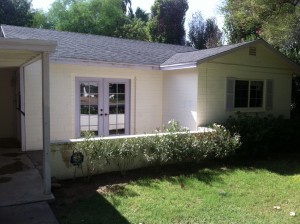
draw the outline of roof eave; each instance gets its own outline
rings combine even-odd
[[[135,64],[125,63],[111,62],[92,60],[81,59],[67,58],[62,58],[50,57],[50,63],[59,64],[66,64],[79,65],[98,66],[106,67],[123,68],[130,68],[148,70],[159,70],[159,66],[157,65],[153,65]]]
[[[196,68],[197,66],[197,62],[189,62],[187,63],[176,64],[166,65],[162,65],[161,64],[160,69],[164,71],[168,70],[172,70],[185,69]]]
[[[7,50],[22,50],[27,51],[42,52],[46,52],[50,53],[55,52],[56,46],[57,46],[57,42],[56,41],[36,40],[27,39],[7,38],[0,38],[0,49]]]

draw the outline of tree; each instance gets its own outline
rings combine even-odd
[[[122,6],[123,2],[122,0],[55,0],[51,6],[48,13],[44,16],[41,14],[35,17],[35,22],[34,26],[39,27],[56,29],[57,30],[77,32],[83,33],[98,34],[110,36],[118,36],[115,31],[124,25],[126,21],[126,15],[124,14]]]
[[[206,47],[209,48],[216,47],[221,45],[221,41],[222,33],[218,27],[214,18],[210,18],[212,19],[207,19],[206,22],[205,34],[206,40]]]
[[[221,45],[221,41],[222,33],[218,27],[215,21],[215,19],[208,19],[205,21],[202,16],[200,12],[197,12],[192,15],[192,18],[189,24],[189,28],[188,37],[192,46],[197,49],[204,49],[214,47]]]
[[[259,38],[263,38],[275,47],[296,60],[299,64],[299,51],[296,50],[299,48],[300,43],[300,0],[276,0],[278,1],[270,0],[226,0],[224,7],[222,9],[225,15],[225,25],[229,42],[232,43],[236,43],[245,40],[250,40]]]
[[[116,36],[129,39],[141,40],[146,41],[148,40],[148,36],[146,30],[146,23],[140,19],[136,18],[133,19],[133,20],[128,23],[127,23],[122,27],[116,30]]]
[[[31,8],[31,0],[1,0],[0,3],[0,23],[3,24],[9,25],[26,26],[31,26],[34,13],[32,9]]]
[[[197,49],[204,49],[208,48],[206,46],[205,29],[206,25],[204,20],[200,12],[193,13],[191,21],[189,23],[189,28],[188,37],[192,46]]]
[[[47,14],[42,10],[36,10],[33,17],[33,21],[31,27],[37,28],[50,29],[54,29],[55,27],[55,25],[49,21]]]
[[[154,4],[151,8],[151,19],[148,23],[147,30],[149,34],[150,40],[151,41],[174,44],[183,45],[185,44],[185,31],[184,27],[185,17],[186,12],[188,9],[188,4],[187,0],[155,0]]]
[[[138,6],[135,12],[135,16],[136,18],[141,20],[145,22],[146,23],[148,22],[149,18],[149,14],[145,12],[147,11],[143,10],[139,7]]]
[[[131,0],[122,0],[122,7],[124,14],[126,14],[131,18],[133,18],[133,13],[131,5],[131,3],[132,5]]]

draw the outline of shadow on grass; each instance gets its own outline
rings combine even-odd
[[[153,170],[152,175],[145,178],[142,178],[136,181],[135,180],[135,184],[140,186],[154,188],[160,188],[159,186],[153,178],[159,181],[161,180],[165,180],[173,184],[185,185],[187,180],[193,177],[200,181],[206,183],[204,184],[210,185],[214,182],[222,183],[224,179],[220,176],[226,174],[231,170],[221,169],[223,168],[222,164],[214,163],[200,163],[202,164],[196,163],[185,163],[183,164],[175,164],[157,167],[155,168],[147,168]]]
[[[235,168],[252,171],[254,172],[257,170],[266,170],[270,172],[285,176],[294,175],[300,174],[300,153],[294,154],[286,154],[282,153],[280,154],[276,153],[273,154],[271,154],[264,158],[254,158],[250,159],[231,162],[229,162],[229,166],[235,169]]]
[[[58,206],[56,204],[56,208],[52,208],[58,219],[60,224],[69,223],[75,224],[80,223],[87,223],[94,224],[92,223],[103,224],[113,224],[117,223],[122,224],[127,224],[130,222],[114,207],[117,205],[113,205],[108,201],[100,194],[96,194],[89,198],[80,200],[71,204]],[[118,204],[117,201],[113,203]]]

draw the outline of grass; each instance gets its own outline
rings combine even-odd
[[[52,206],[56,215],[61,223],[176,223],[287,223],[300,223],[300,162],[296,160],[273,160],[271,161],[256,162],[248,166],[221,166],[206,168],[195,168],[190,172],[175,175],[161,171],[157,177],[145,177],[119,184],[113,184],[105,186],[94,185],[94,194],[74,200],[70,203],[62,199],[66,193],[56,196],[61,197],[60,204]],[[82,184],[78,193],[85,191]],[[296,216],[290,216],[290,212],[296,212]],[[275,209],[274,206],[280,206],[280,209]]]

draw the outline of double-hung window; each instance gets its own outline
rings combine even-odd
[[[236,108],[261,108],[263,107],[264,95],[264,82],[262,81],[239,80],[238,80],[235,80],[234,104],[235,109]]]
[[[226,111],[233,111],[241,109],[251,109],[252,112],[255,109],[270,111],[273,107],[273,98],[274,84],[273,80],[269,79],[265,80],[247,80],[237,79],[233,77],[227,77],[226,100]]]

